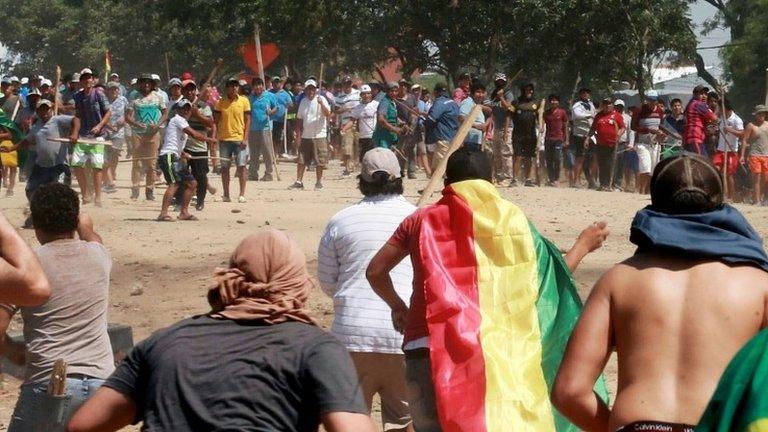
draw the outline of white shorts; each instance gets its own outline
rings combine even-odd
[[[659,145],[654,145],[642,143],[636,143],[635,148],[638,158],[638,174],[651,174],[653,170],[658,162],[659,154],[658,156]]]

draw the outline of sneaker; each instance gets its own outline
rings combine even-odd
[[[264,175],[260,180],[260,181],[264,181],[269,182],[273,181],[273,179],[272,175]]]
[[[241,196],[238,197],[238,203],[246,203],[247,201],[245,197],[241,195]]]
[[[519,185],[518,181],[515,179],[511,179],[509,182],[509,187],[515,187]]]
[[[290,185],[288,189],[304,190],[304,186],[302,182],[298,181],[294,182],[291,186]]]
[[[231,202],[231,198],[228,196],[223,196],[222,198],[222,202]]]
[[[203,210],[205,206],[203,202],[198,202],[195,207],[197,211],[201,211]]]
[[[102,188],[102,192],[109,194],[111,194],[117,192],[117,190],[116,186],[112,185],[107,185]]]
[[[408,173],[407,178],[413,180],[417,179],[417,177],[415,173]]]
[[[528,179],[524,181],[524,186],[529,187],[537,187],[538,185],[533,181],[529,179]]]
[[[319,182],[315,184],[314,189],[314,190],[318,191],[323,189],[324,187],[322,183]]]
[[[22,229],[33,229],[34,227],[31,216],[30,216],[26,218],[22,226]]]
[[[138,188],[133,187],[132,189],[131,187],[131,194],[130,198],[133,200],[137,200],[139,197],[140,193]]]
[[[155,199],[153,189],[146,189],[145,193],[145,197],[147,201],[155,201]]]

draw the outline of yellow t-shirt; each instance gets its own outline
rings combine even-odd
[[[16,150],[12,152],[0,152],[0,157],[1,165],[7,167],[18,167],[18,154]],[[13,147],[13,143],[9,140],[4,141],[0,142],[0,147],[5,148],[9,148]]]
[[[232,101],[226,95],[218,101],[215,106],[214,111],[219,113],[220,117],[217,126],[217,138],[221,141],[244,141],[246,132],[244,116],[251,111],[249,100],[245,96],[238,95],[237,99]]]

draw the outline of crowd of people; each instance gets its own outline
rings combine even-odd
[[[464,73],[452,95],[444,83],[429,91],[407,81],[363,84],[346,75],[330,86],[311,76],[299,84],[284,77],[226,78],[221,96],[213,85],[186,74],[169,80],[166,94],[154,74],[142,74],[126,88],[115,73],[103,87],[87,67],[70,78],[59,96],[48,80],[3,78],[3,162],[19,157],[30,206],[29,221],[41,246],[33,252],[0,215],[0,332],[18,311],[24,319],[24,347],[5,337],[1,353],[27,370],[8,431],[113,431],[142,421],[144,430],[249,430],[316,431],[321,423],[328,432],[377,430],[371,419],[373,397],[379,394],[383,430],[411,432],[509,430],[691,431],[707,411],[705,430],[732,430],[718,415],[723,406],[708,404],[724,371],[741,347],[768,325],[768,260],[759,235],[727,200],[740,200],[739,167],[746,163],[755,175],[751,200],[762,203],[764,173],[768,171],[767,107],[757,106],[754,122],[744,126],[727,100],[699,85],[687,105],[673,99],[669,114],[656,93],[648,91],[640,108],[605,97],[596,108],[586,87],[568,111],[556,94],[538,100],[533,84],[523,83],[515,96],[503,74],[496,74],[490,95],[483,84]],[[346,178],[359,169],[358,186],[363,198],[333,216],[318,241],[317,281],[308,271],[304,254],[291,235],[273,228],[246,235],[223,268],[216,268],[207,295],[210,310],[153,333],[115,366],[106,323],[112,260],[83,205],[103,203],[101,193],[114,193],[115,168],[124,150],[132,162],[131,199],[154,200],[156,169],[167,182],[158,221],[173,221],[171,206],[179,206],[178,220],[197,220],[188,207],[203,211],[207,193],[217,193],[206,177],[211,167],[221,173],[222,199],[230,202],[231,163],[235,163],[239,202],[244,203],[247,181],[275,181],[277,154],[297,157],[297,176],[290,189],[304,189],[303,174],[314,170],[316,190],[322,189],[327,161],[338,156]],[[581,309],[572,274],[584,258],[601,247],[610,233],[604,221],[588,225],[564,254],[542,235],[519,208],[499,194],[499,186],[559,186],[563,167],[568,186],[612,190],[630,185],[651,196],[651,205],[636,214],[629,238],[638,251],[603,274]],[[445,169],[443,197],[436,203],[418,209],[403,196],[403,184],[421,171],[428,176]],[[334,319],[329,333],[320,329],[306,302],[316,286],[333,299]],[[618,391],[610,406],[600,377],[613,351],[618,353]],[[50,371],[58,358],[68,362],[64,396],[49,394]],[[458,150],[450,143],[468,118],[471,125]],[[66,184],[71,168],[79,187],[79,194]]]

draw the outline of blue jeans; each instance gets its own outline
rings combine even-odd
[[[66,378],[66,394],[62,396],[52,396],[47,393],[48,380],[22,385],[19,397],[8,428],[8,432],[64,432],[69,421],[77,410],[89,399],[102,384],[104,380],[92,378]]]

